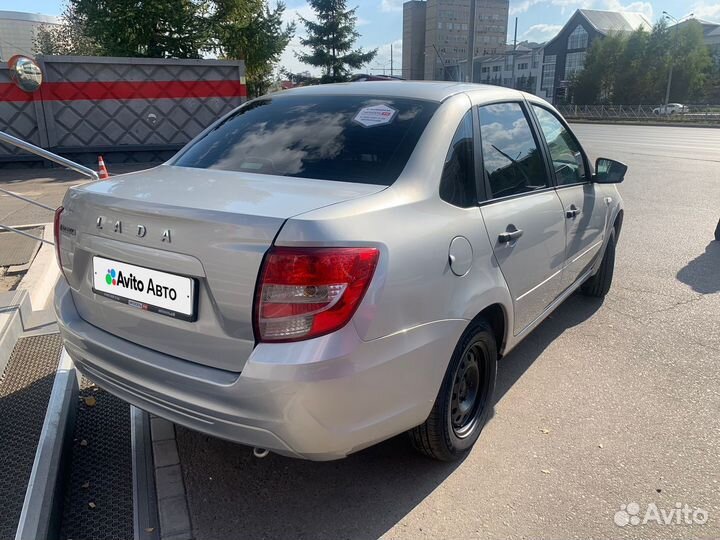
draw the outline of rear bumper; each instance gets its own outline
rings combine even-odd
[[[316,460],[336,459],[402,432],[423,422],[430,412],[452,351],[467,323],[463,320],[446,320],[427,324],[368,342],[361,341],[352,323],[332,335],[292,344],[259,344],[253,351],[240,373],[211,368],[154,351],[117,337],[86,322],[78,315],[66,283],[61,279],[55,292],[55,308],[66,349],[80,371],[106,390],[147,411],[198,431],[244,444],[268,449],[280,454]]]

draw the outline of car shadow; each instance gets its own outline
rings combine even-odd
[[[544,321],[512,351],[500,360],[498,367],[497,383],[495,395],[495,403],[499,402],[505,394],[520,378],[525,372],[550,344],[568,329],[583,323],[593,315],[603,305],[603,299],[588,297],[577,293],[572,295],[567,299]]]
[[[704,253],[700,255],[691,261],[677,273],[676,279],[688,285],[696,292],[703,294],[710,294],[720,292],[720,242],[716,241],[711,241],[707,246]]]
[[[376,539],[397,524],[462,465],[463,461],[452,463],[436,462],[413,452],[405,435],[398,436],[342,460],[329,462],[312,462],[287,458],[272,454],[262,460],[252,457],[252,449],[177,427],[177,443],[187,489],[193,527],[198,538],[227,538],[239,535],[245,538],[345,538]],[[602,301],[573,295],[512,352],[499,362],[496,402],[512,387],[552,341],[569,328],[585,321],[602,305]],[[408,530],[408,536],[422,533]]]

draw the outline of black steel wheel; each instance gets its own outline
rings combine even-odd
[[[494,335],[489,325],[483,319],[472,323],[463,335],[456,347],[431,413],[425,422],[409,432],[414,447],[419,451],[435,459],[446,461],[451,461],[459,458],[473,446],[492,411],[496,376],[497,354],[497,346]]]

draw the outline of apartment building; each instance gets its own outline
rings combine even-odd
[[[424,1],[413,0],[404,4],[403,31],[403,69],[405,78],[432,80],[457,80],[460,76],[458,65],[461,60],[467,59],[470,16],[470,0],[430,0]],[[509,6],[509,0],[475,0],[476,4],[475,38],[474,56],[483,57],[495,55],[504,51],[506,42]],[[422,78],[417,71],[419,64],[423,65]],[[418,32],[424,32],[424,43],[418,36]],[[424,17],[424,30],[421,21]]]
[[[9,60],[13,56],[19,54],[30,56],[34,55],[33,42],[39,27],[45,25],[54,25],[60,22],[57,17],[45,15],[12,11],[0,11],[0,60],[5,61]]]
[[[506,53],[487,57],[482,56],[474,58],[473,82],[513,88],[539,95],[544,43],[540,44],[532,42],[520,42],[514,50],[508,45]],[[465,72],[467,61],[461,61],[459,67],[462,76]],[[513,73],[513,57],[515,60]]]

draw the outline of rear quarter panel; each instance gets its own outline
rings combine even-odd
[[[471,107],[467,96],[459,95],[446,101],[437,112],[426,129],[401,177],[388,189],[374,195],[312,211],[289,219],[274,242],[278,245],[293,246],[377,246],[381,253],[377,270],[367,294],[353,320],[361,339],[372,340],[420,326],[448,320],[456,321],[463,327],[484,308],[495,303],[502,304],[509,321],[512,316],[512,304],[504,280],[496,263],[479,208],[460,209],[442,201],[438,193],[443,164],[451,139],[463,115]],[[449,245],[455,236],[463,236],[469,240],[473,251],[473,264],[465,276],[454,275],[449,266]]]

